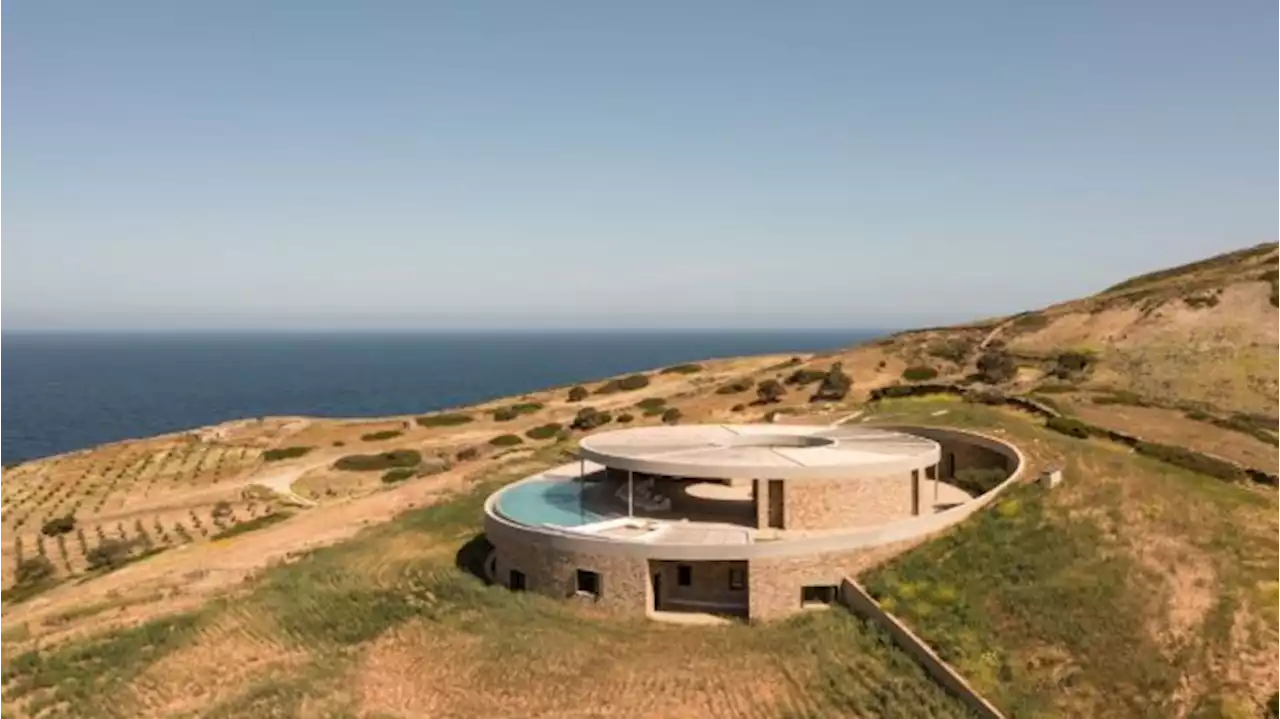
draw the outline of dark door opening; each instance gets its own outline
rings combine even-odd
[[[662,611],[662,573],[659,571],[652,574],[652,584],[654,611]]]
[[[514,591],[524,591],[526,588],[526,577],[524,573],[518,570],[511,570],[509,574],[509,588]]]

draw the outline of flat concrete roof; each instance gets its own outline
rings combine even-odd
[[[897,475],[938,463],[941,452],[937,442],[924,437],[899,432],[844,425],[707,424],[646,427],[605,432],[582,438],[578,454],[605,467],[679,478],[704,479],[852,479]]]

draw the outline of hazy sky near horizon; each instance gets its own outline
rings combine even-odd
[[[1097,290],[1133,274],[1276,238],[1277,217],[1277,4],[1263,1],[875,3],[839,2],[141,2],[9,2],[4,10],[3,327],[22,328],[900,327],[1018,311]]]

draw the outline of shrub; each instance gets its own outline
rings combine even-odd
[[[230,515],[233,513],[233,509],[230,503],[224,499],[215,504],[211,512],[211,515],[216,518],[225,517]]]
[[[1210,293],[1208,294],[1200,294],[1188,296],[1182,299],[1185,304],[1193,309],[1210,308],[1216,306],[1219,302],[1219,298],[1216,294]]]
[[[563,427],[560,423],[552,422],[531,428],[525,432],[525,436],[531,439],[538,440],[550,439],[555,437]]]
[[[616,418],[616,422],[625,424],[634,421],[634,416],[629,413],[622,413]]]
[[[361,435],[361,440],[366,441],[380,441],[401,436],[402,432],[398,430],[382,430]]]
[[[446,427],[457,426],[468,423],[473,421],[473,417],[464,413],[445,413],[418,417],[414,420],[419,426],[426,427]]]
[[[974,496],[978,496],[992,490],[1008,477],[1008,472],[999,468],[969,468],[955,471],[952,484]]]
[[[523,440],[520,436],[513,434],[504,434],[493,437],[489,440],[489,444],[498,447],[510,447],[522,444]]]
[[[1136,452],[1155,458],[1186,469],[1229,481],[1243,480],[1245,476],[1244,472],[1231,463],[1186,448],[1141,441],[1135,445]]]
[[[1017,369],[1016,363],[1013,357],[1005,351],[998,349],[985,352],[979,359],[977,363],[977,368],[980,378],[988,384],[999,384],[1009,381],[1016,375]]]
[[[661,417],[661,421],[666,424],[677,424],[682,418],[682,412],[677,408],[673,407],[666,410]]]
[[[701,364],[693,363],[686,363],[663,368],[659,374],[695,374],[701,372],[704,368]]]
[[[1034,332],[1045,327],[1049,324],[1049,318],[1042,314],[1036,313],[1026,313],[1015,318],[1010,325],[1011,329],[1018,332]]]
[[[45,581],[53,577],[56,571],[52,561],[43,556],[36,556],[24,560],[17,565],[15,572],[15,583],[19,585],[30,585]]]
[[[635,404],[636,407],[642,409],[648,409],[661,408],[665,406],[667,401],[665,398],[655,397],[649,397],[641,400]]]
[[[1045,383],[1036,387],[1034,391],[1041,394],[1056,394],[1076,392],[1078,389],[1075,385],[1062,383]]]
[[[291,512],[275,512],[235,524],[211,535],[210,540],[223,540],[281,522],[293,516]]]
[[[73,515],[68,514],[64,516],[52,518],[43,523],[40,533],[50,537],[58,536],[72,532],[76,526],[76,521]]]
[[[522,402],[511,405],[512,409],[521,414],[530,414],[535,413],[543,409],[545,405],[543,403],[535,401],[530,401],[528,402]]]
[[[310,452],[314,448],[309,446],[291,446],[289,447],[279,448],[267,450],[263,452],[262,457],[264,461],[278,461],[300,457]]]
[[[768,379],[757,385],[757,394],[758,400],[762,403],[775,403],[781,400],[786,393],[785,387],[777,379]]]
[[[332,442],[332,446],[335,447],[341,447],[345,446],[345,442],[340,440],[335,440],[337,441]]]
[[[719,387],[715,390],[716,394],[725,395],[741,393],[750,390],[754,385],[754,381],[750,378],[739,378]]]
[[[120,540],[107,539],[85,554],[89,568],[94,569],[109,567],[116,567],[127,562],[131,549],[131,544]]]
[[[479,457],[479,449],[474,447],[469,447],[459,450],[455,455],[455,460],[459,462],[463,462],[475,460]]]
[[[820,381],[828,374],[824,371],[815,369],[802,369],[794,370],[785,380],[786,384],[797,385],[805,385]]]
[[[731,407],[731,412],[741,412],[746,411],[747,407],[745,404],[736,404]]]
[[[495,421],[500,422],[510,421],[515,419],[520,415],[514,408],[508,407],[502,407],[492,411],[492,416]]]
[[[581,430],[589,430],[606,424],[612,421],[612,416],[607,412],[599,411],[591,407],[584,407],[576,414],[574,419],[570,426],[572,429]]]
[[[609,394],[624,391],[634,391],[645,387],[650,384],[649,378],[643,374],[633,374],[621,378],[610,380],[605,383],[595,390],[595,394]]]
[[[964,364],[972,350],[972,344],[968,341],[953,339],[936,343],[929,346],[926,351],[931,356],[958,364]]]
[[[1046,427],[1062,434],[1080,439],[1086,439],[1097,433],[1096,429],[1091,425],[1075,419],[1064,417],[1053,417],[1046,420]]]
[[[340,458],[333,465],[334,469],[348,471],[368,471],[383,470],[400,467],[416,467],[421,461],[421,455],[417,450],[399,449],[372,455],[351,455]]]
[[[1142,407],[1150,406],[1150,403],[1139,395],[1132,392],[1121,390],[1115,390],[1105,395],[1099,395],[1091,398],[1091,403],[1099,405],[1124,405]]]
[[[902,378],[908,381],[916,382],[927,381],[936,378],[938,373],[934,368],[924,365],[908,366],[902,373]]]
[[[568,391],[568,401],[573,402],[578,402],[584,400],[589,396],[589,392],[585,387],[579,386],[575,386]]]
[[[1094,359],[1089,353],[1073,351],[1061,352],[1056,356],[1052,374],[1059,379],[1068,379],[1084,373],[1090,369]]]
[[[830,368],[823,378],[812,399],[816,401],[838,401],[843,399],[851,388],[852,384],[851,378],[843,372],[841,362],[835,362]]]
[[[397,483],[412,478],[415,474],[415,469],[410,467],[400,467],[387,470],[381,477],[381,482],[387,484]]]

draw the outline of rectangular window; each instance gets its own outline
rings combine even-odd
[[[746,589],[746,570],[732,567],[729,571],[729,589],[735,591],[740,591]]]
[[[518,570],[511,570],[509,574],[509,588],[514,591],[524,591],[526,588],[526,578],[524,573]]]
[[[579,569],[576,573],[576,592],[597,597],[601,594],[601,586],[600,577],[597,572]]]
[[[802,606],[816,606],[829,605],[835,602],[838,592],[837,586],[823,585],[810,585],[802,587],[801,600]]]
[[[692,567],[689,565],[677,565],[677,585],[683,587],[691,586],[692,580]]]

